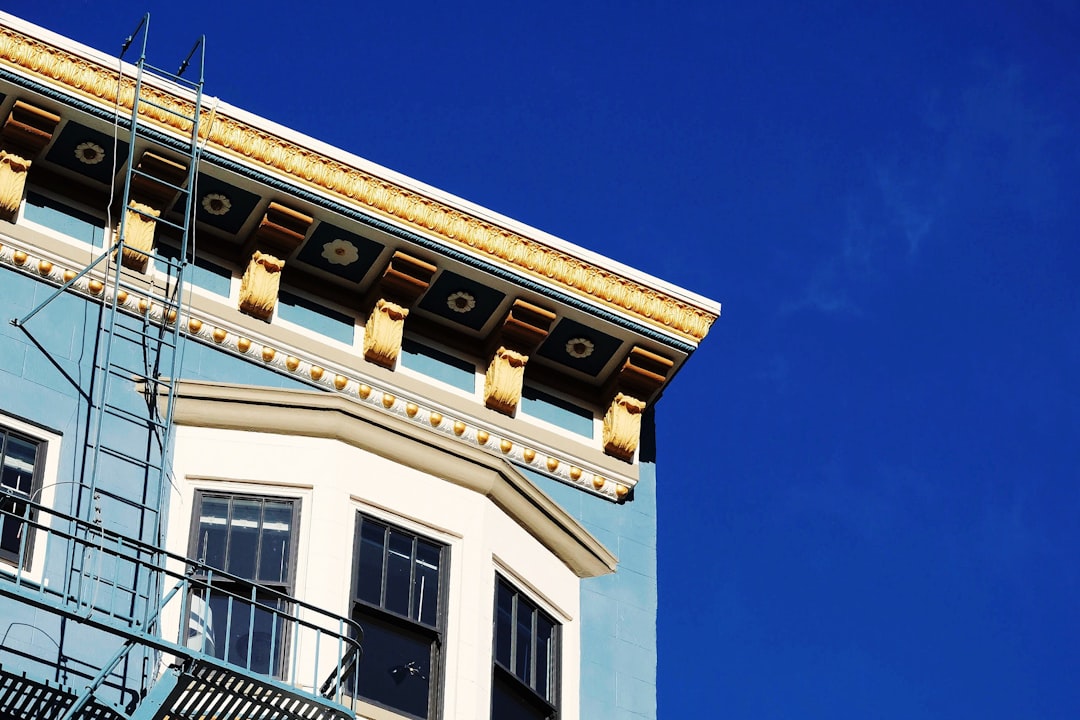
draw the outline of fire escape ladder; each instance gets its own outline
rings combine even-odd
[[[180,330],[197,190],[203,89],[204,39],[200,38],[175,74],[147,64],[148,13],[124,43],[121,57],[135,45],[141,50],[133,73],[121,73],[117,95],[132,98],[127,133],[129,152],[119,206],[121,215],[110,247],[15,323],[33,340],[26,324],[86,275],[99,284],[101,305],[88,387],[76,386],[88,411],[81,463],[76,462],[72,514],[15,496],[0,486],[0,523],[19,522],[21,541],[14,575],[0,575],[0,595],[116,639],[115,650],[78,689],[0,667],[0,718],[64,720],[252,720],[350,720],[362,632],[355,622],[164,549],[163,522],[169,501],[175,385],[180,375],[186,335]],[[64,581],[50,583],[41,567],[30,573],[33,545],[64,556]],[[246,628],[247,646],[241,657],[215,645],[213,615],[223,622],[219,634]],[[269,624],[269,668],[257,665],[255,617]],[[178,254],[160,252],[162,236],[177,242]]]

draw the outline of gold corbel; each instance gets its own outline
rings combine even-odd
[[[603,437],[604,451],[608,454],[628,462],[632,461],[640,441],[641,420],[648,403],[665,384],[675,364],[669,359],[636,346],[629,353],[622,366],[613,378],[611,394],[612,398],[603,421]]]
[[[145,152],[132,175],[131,196],[125,213],[123,249],[121,261],[124,267],[140,272],[146,272],[149,254],[153,252],[157,219],[169,209],[187,178],[188,166],[152,152]]]
[[[272,318],[280,288],[281,273],[285,266],[285,258],[292,254],[303,241],[313,221],[312,217],[278,204],[271,202],[264,216],[248,243],[248,248],[253,251],[242,279],[238,306],[241,312],[268,322]]]
[[[517,299],[507,315],[493,341],[494,348],[485,377],[484,400],[487,407],[507,415],[513,415],[520,403],[526,365],[530,356],[547,336],[555,318],[555,314],[545,309]]]
[[[363,351],[365,360],[393,370],[399,355],[403,338],[405,319],[408,315],[408,308],[421,297],[427,289],[436,270],[436,266],[401,252],[395,252],[382,277],[375,287],[369,301],[372,307],[365,328],[363,343]]]
[[[26,179],[33,161],[50,141],[60,119],[58,115],[17,100],[0,131],[0,218],[11,222],[15,221],[24,194]]]
[[[257,251],[251,257],[243,275],[240,290],[239,308],[241,312],[260,319],[268,320],[272,317],[278,294],[280,282],[280,274],[284,266],[284,261],[274,256]]]

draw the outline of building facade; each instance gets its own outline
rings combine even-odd
[[[651,407],[718,317],[719,305],[203,95],[200,43],[177,76],[146,65],[147,24],[137,29],[121,61],[0,13],[0,310],[0,418],[0,718],[655,718],[656,655],[656,471]]]

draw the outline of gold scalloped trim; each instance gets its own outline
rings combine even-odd
[[[217,113],[212,124],[200,123],[201,137],[210,129],[209,141],[216,149],[266,166],[302,182],[363,206],[468,250],[503,261],[521,272],[548,281],[699,343],[704,338],[717,315],[507,229],[485,221],[229,117]],[[75,93],[112,106],[117,100],[117,80],[113,70],[7,28],[0,27],[0,61],[63,85]],[[159,89],[144,84],[147,99],[181,115],[191,115],[193,105]],[[144,113],[151,121],[183,133],[190,132],[191,123],[165,110],[146,104]],[[120,83],[119,106],[131,110],[134,97],[134,79],[125,76]],[[208,122],[212,111],[204,111]]]
[[[548,448],[535,448],[520,437],[509,437],[480,426],[474,422],[443,415],[450,410],[430,408],[419,398],[401,398],[395,389],[370,385],[368,380],[345,369],[334,373],[325,371],[318,357],[303,354],[298,348],[279,346],[269,337],[249,337],[222,326],[221,320],[208,314],[166,312],[160,297],[150,294],[139,294],[121,289],[114,296],[111,282],[104,282],[100,274],[83,276],[69,290],[97,303],[114,300],[123,311],[132,315],[145,315],[152,322],[160,325],[180,322],[188,337],[226,352],[258,358],[264,364],[291,375],[310,378],[323,389],[335,392],[389,415],[393,415],[427,431],[441,434],[493,454],[525,465],[538,472],[612,501],[622,502],[635,482],[631,477],[606,482],[603,475],[585,476],[577,460]],[[9,244],[0,246],[0,265],[58,285],[71,278],[82,267],[65,267]]]

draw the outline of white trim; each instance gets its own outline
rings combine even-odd
[[[44,451],[44,463],[41,468],[40,485],[32,494],[37,494],[36,502],[48,508],[54,507],[59,474],[61,436],[38,426],[0,412],[0,424],[3,428],[31,438],[40,442],[39,449]],[[43,577],[47,551],[47,530],[40,529],[35,531],[32,550],[29,559],[29,567],[21,570],[21,577],[26,581],[48,585],[48,579]],[[18,571],[14,562],[0,559],[0,572],[13,575]],[[52,526],[51,515],[39,513],[37,522],[48,527]]]
[[[489,717],[490,711],[496,569],[522,588],[562,625],[560,720],[578,720],[580,675],[579,578],[558,556],[486,495],[337,439],[179,425],[176,434],[175,473],[183,502],[173,503],[170,516],[169,550],[182,553],[187,549],[194,489],[301,497],[295,589],[298,598],[344,616],[350,615],[357,511],[447,545],[441,718]],[[361,717],[398,717],[377,713],[358,703]]]

